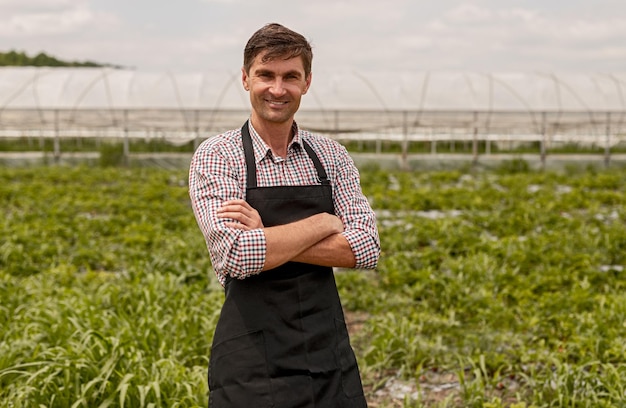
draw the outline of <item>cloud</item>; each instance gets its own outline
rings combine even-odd
[[[26,1],[22,0],[3,0],[0,3],[0,11],[13,13],[20,12],[45,11],[49,11],[70,8],[79,5],[83,5],[87,2],[83,0],[30,0]]]
[[[3,0],[0,7],[0,35],[7,38],[39,37],[72,33],[77,33],[87,29],[93,29],[104,24],[110,23],[116,19],[109,14],[93,12],[85,0],[35,0],[27,2],[12,0]]]
[[[513,70],[554,69],[558,70],[585,69],[592,66],[608,67],[607,62],[612,59],[609,65],[613,67],[620,64],[617,59],[624,49],[623,40],[626,36],[626,19],[553,13],[541,8],[506,7],[501,3],[489,5],[483,1],[482,5],[471,3],[458,4],[432,16],[429,20],[397,36],[398,53],[402,55],[419,55],[425,65],[441,69],[474,70],[494,70],[502,69]],[[626,62],[626,54],[622,54],[622,60]],[[574,61],[579,61],[579,65],[572,65]],[[594,61],[593,57],[601,57]]]
[[[308,2],[303,6],[302,15],[311,17],[309,21],[312,26],[318,23],[327,24],[329,21],[334,22],[338,21],[349,27],[361,28],[382,23],[388,23],[401,21],[405,16],[405,8],[409,1],[403,0],[371,1],[347,0],[318,0],[314,2]],[[364,27],[353,26],[352,23],[358,23],[360,22]]]
[[[201,0],[178,2],[154,2],[150,0],[0,0],[0,35],[10,47],[31,51],[43,50],[71,60],[83,58],[152,70],[175,70],[238,69],[241,63],[241,53],[246,41],[255,30],[268,22],[279,22],[303,34],[313,42],[315,56],[314,69],[403,70],[531,71],[536,70],[626,70],[626,13],[626,3],[620,0],[599,0],[592,4],[583,0],[554,1],[536,0],[515,0],[508,2],[492,0],[445,0],[434,2],[416,2],[412,0],[321,0],[311,1],[275,0],[270,3],[253,0]]]
[[[29,36],[50,35],[63,33],[74,32],[87,25],[94,20],[93,14],[86,10],[75,9],[58,13],[37,13],[22,15],[17,15],[6,21],[0,23],[0,35],[8,37],[25,35]]]
[[[494,14],[492,10],[471,4],[462,4],[448,11],[445,15],[446,20],[458,24],[475,24],[488,22],[493,20]]]

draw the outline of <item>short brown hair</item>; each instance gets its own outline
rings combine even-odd
[[[247,74],[255,58],[261,53],[265,51],[262,62],[266,62],[276,58],[280,58],[289,59],[300,56],[302,60],[306,77],[311,73],[311,68],[313,55],[311,46],[304,36],[276,23],[272,23],[266,25],[254,33],[247,43],[244,50],[244,68]]]

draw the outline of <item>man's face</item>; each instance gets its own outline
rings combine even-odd
[[[263,52],[254,59],[248,74],[242,68],[242,80],[244,88],[250,92],[253,122],[265,121],[274,124],[278,124],[292,121],[299,107],[301,98],[307,91],[311,82],[311,74],[306,77],[301,57],[286,59],[278,58],[262,63]]]

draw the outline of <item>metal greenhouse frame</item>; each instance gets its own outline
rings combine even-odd
[[[297,115],[297,120],[302,127],[345,141],[374,141],[378,146],[385,141],[399,142],[405,157],[411,142],[430,142],[434,154],[439,141],[471,143],[474,159],[479,157],[478,144],[486,144],[488,155],[491,144],[534,142],[539,143],[542,160],[550,147],[556,144],[587,144],[603,147],[606,162],[610,159],[611,149],[624,142],[626,134],[626,74],[607,73],[589,74],[430,72],[314,72],[313,84]],[[240,72],[155,73],[105,68],[60,68],[0,67],[0,138],[53,138],[55,157],[61,154],[59,141],[64,138],[121,139],[128,154],[128,141],[134,138],[167,140],[172,143],[198,142],[222,131],[240,126],[249,114],[248,97],[240,85]]]

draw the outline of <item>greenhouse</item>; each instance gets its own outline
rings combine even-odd
[[[458,141],[487,144],[487,154],[491,144],[534,142],[541,145],[542,150],[556,144],[585,144],[608,150],[623,143],[626,132],[626,74],[606,73],[587,74],[432,72],[372,72],[339,71],[335,72],[314,72],[313,84],[296,117],[301,126],[343,141],[396,141],[405,148],[412,142]],[[104,68],[60,68],[0,67],[0,138],[88,138],[157,139],[176,144],[196,142],[222,131],[240,126],[249,114],[249,100],[240,83],[240,72],[160,73]]]

